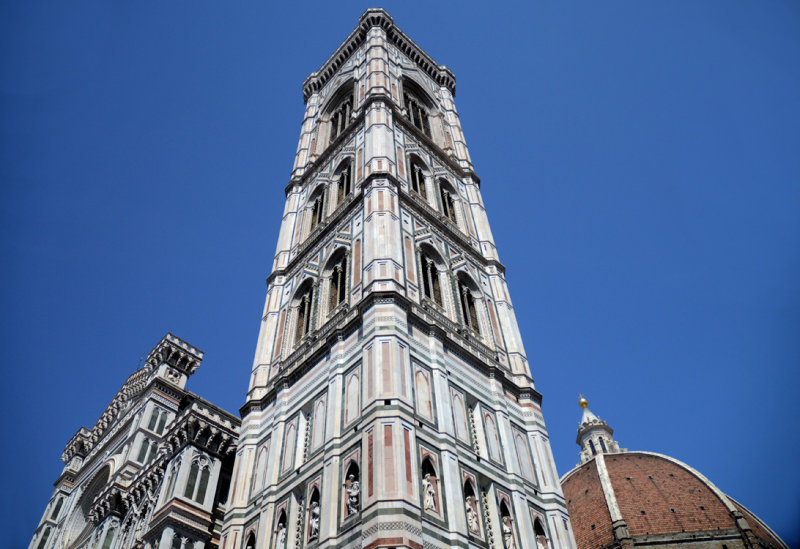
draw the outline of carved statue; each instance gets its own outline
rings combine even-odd
[[[320,507],[318,501],[313,501],[311,505],[310,517],[309,521],[310,525],[309,534],[309,538],[317,538],[319,534],[320,518]]]
[[[467,496],[465,504],[466,508],[467,523],[470,532],[474,534],[479,534],[479,524],[478,517],[473,505],[474,496]]]
[[[285,549],[285,545],[287,533],[287,530],[285,525],[282,521],[278,526],[276,533],[277,533],[276,540],[276,549]]]
[[[506,517],[503,521],[502,528],[503,533],[504,549],[515,549],[515,542],[510,518]]]
[[[423,480],[424,504],[424,509],[429,510],[436,511],[436,495],[435,490],[432,483],[430,479],[431,475],[428,473],[426,473]]]
[[[354,475],[350,474],[348,477],[349,484],[346,490],[347,494],[347,512],[348,516],[358,512],[359,510],[359,506],[360,486],[359,481],[355,479]]]

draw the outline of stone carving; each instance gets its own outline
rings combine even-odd
[[[276,531],[276,546],[275,544],[276,549],[285,549],[286,543],[287,530],[286,526],[284,522],[280,522]]]
[[[311,506],[309,524],[309,539],[313,539],[318,537],[319,533],[320,519],[320,507],[318,501],[312,501]]]
[[[479,534],[479,521],[477,513],[475,507],[474,496],[467,496],[465,503],[466,509],[467,522],[470,533],[475,534]]]
[[[165,373],[168,380],[176,385],[180,383],[181,376],[179,372],[171,368],[167,368]]]
[[[426,473],[423,480],[424,504],[424,509],[427,510],[436,511],[436,494],[435,490],[431,481],[431,475],[428,473]]]
[[[508,517],[506,517],[503,522],[502,526],[503,536],[504,549],[515,549],[515,542],[513,532],[511,525],[511,519]]]
[[[360,486],[359,481],[352,474],[348,476],[348,481],[346,484],[346,492],[347,498],[346,502],[347,508],[347,515],[349,516],[358,512],[359,510]]]

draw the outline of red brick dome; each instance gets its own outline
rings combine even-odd
[[[609,546],[613,547],[625,538],[629,538],[637,545],[642,542],[675,544],[714,541],[728,547],[767,547],[782,548],[787,547],[764,523],[740,505],[729,499],[707,479],[690,467],[674,459],[658,454],[643,452],[603,453],[587,461],[566,474],[561,481],[579,549],[595,549]]]

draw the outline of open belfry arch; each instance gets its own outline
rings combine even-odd
[[[371,8],[327,62],[304,82],[305,115],[286,201],[242,422],[235,467],[220,542],[223,549],[311,547],[464,547],[507,548],[576,547],[540,408],[541,395],[535,390],[500,262],[454,103],[455,77],[398,29],[386,11]]]

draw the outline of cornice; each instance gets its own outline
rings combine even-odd
[[[378,8],[373,8],[365,11],[359,19],[359,24],[327,60],[320,69],[307,77],[303,85],[303,94],[305,102],[326,85],[338,70],[365,41],[369,29],[373,27],[381,27],[386,33],[388,40],[400,50],[431,78],[441,86],[446,86],[455,97],[456,90],[454,74],[446,67],[438,64],[412,40],[395,25],[393,19],[385,10]]]
[[[503,388],[517,398],[527,398],[541,406],[542,395],[530,385],[519,385],[511,377],[516,375],[531,379],[529,375],[514,374],[501,365],[490,349],[481,343],[473,341],[454,323],[442,316],[425,309],[396,291],[372,292],[351,309],[345,309],[330,319],[319,329],[307,335],[304,343],[284,360],[277,363],[278,371],[269,382],[268,390],[261,398],[247,401],[239,410],[242,418],[253,412],[262,410],[276,400],[278,392],[285,387],[292,385],[317,363],[317,359],[324,355],[335,342],[360,326],[366,310],[378,303],[392,303],[401,307],[406,311],[409,321],[438,336],[451,351],[458,352],[459,356],[483,374],[501,383]]]

